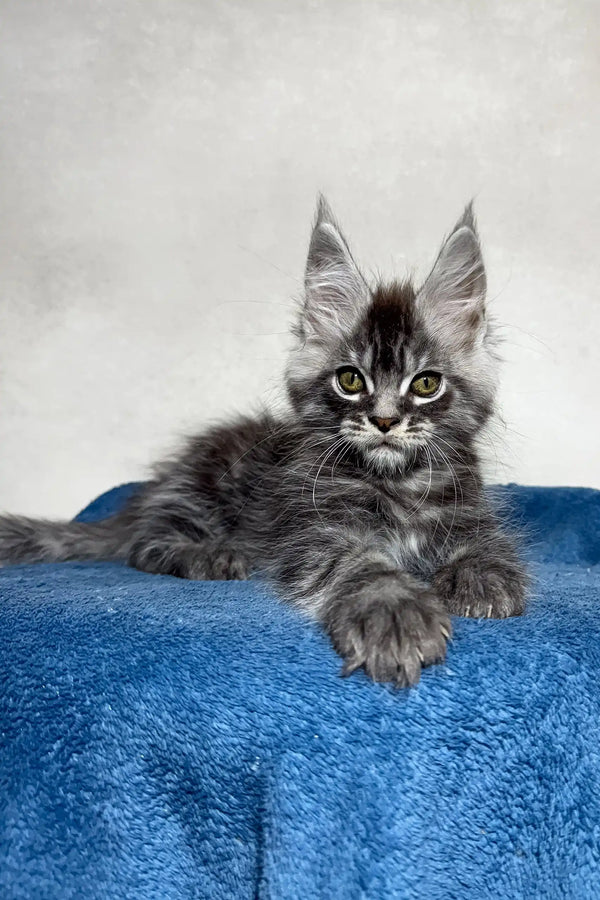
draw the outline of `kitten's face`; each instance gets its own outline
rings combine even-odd
[[[303,343],[292,355],[288,369],[288,388],[294,408],[312,430],[324,431],[334,448],[352,447],[369,468],[381,474],[393,475],[408,469],[416,462],[442,465],[476,434],[490,415],[495,387],[494,359],[489,349],[484,306],[485,277],[472,217],[468,211],[443,247],[434,269],[418,293],[408,284],[395,284],[368,289],[328,208],[322,202],[313,234],[307,270],[307,297],[298,331]]]

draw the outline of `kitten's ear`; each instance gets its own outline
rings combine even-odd
[[[486,275],[471,202],[443,245],[432,270],[418,294],[418,301],[430,324],[441,338],[445,338],[455,345],[466,348],[473,346],[479,337],[484,336],[486,327],[485,318]]]
[[[309,248],[305,274],[305,301],[303,313],[304,336],[327,340],[347,333],[355,324],[359,311],[368,299],[368,288],[352,256],[346,240],[341,231],[325,198],[321,195],[318,201],[317,211]]]

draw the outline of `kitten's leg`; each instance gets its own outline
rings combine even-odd
[[[130,565],[141,570],[155,574],[167,574],[190,580],[243,580],[248,578],[250,567],[248,557],[243,547],[230,538],[207,538],[199,540],[192,540],[182,537],[172,536],[168,539],[153,539],[146,537],[133,545],[128,561]]]
[[[447,612],[426,585],[399,569],[382,545],[370,542],[369,534],[350,535],[342,529],[322,531],[313,530],[296,536],[293,545],[280,547],[277,561],[280,567],[273,574],[283,597],[295,599],[295,603],[321,622],[332,641],[334,647],[344,660],[343,674],[349,674],[361,667],[375,681],[396,683],[399,687],[414,684],[420,679],[421,667],[443,660],[451,627]]]
[[[153,574],[165,574],[192,580],[241,580],[248,577],[250,568],[247,549],[220,519],[216,503],[218,496],[208,497],[191,490],[177,468],[161,481],[149,483],[141,493],[133,498],[129,508],[132,530],[127,556],[128,565]],[[184,475],[185,469],[180,467]]]
[[[489,533],[463,545],[455,551],[448,561],[435,573],[432,583],[432,588],[451,614],[462,616],[501,618],[520,615],[524,612],[528,580],[526,572],[509,537],[498,530]]]

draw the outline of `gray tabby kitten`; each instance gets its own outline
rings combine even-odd
[[[443,659],[451,628],[449,614],[477,617],[503,617],[522,614],[527,578],[510,537],[502,529],[483,492],[476,442],[493,409],[497,381],[494,342],[485,310],[486,279],[475,223],[470,205],[442,247],[431,273],[418,291],[408,282],[367,285],[326,202],[321,198],[308,252],[304,302],[295,331],[299,344],[291,354],[286,377],[290,411],[278,418],[265,414],[214,427],[190,440],[178,457],[157,466],[153,479],[116,516],[96,524],[56,523],[9,516],[0,518],[0,561],[5,563],[86,559],[122,559],[143,571],[192,579],[243,579],[256,570],[268,579],[281,597],[321,622],[344,661],[344,674],[362,668],[373,680],[411,686],[419,680],[421,667]]]

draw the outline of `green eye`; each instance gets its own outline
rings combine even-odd
[[[337,380],[339,385],[344,392],[350,394],[356,394],[365,390],[365,383],[362,375],[357,369],[348,367],[337,370]]]
[[[439,389],[442,378],[440,374],[428,371],[422,373],[413,379],[410,386],[411,392],[419,397],[432,397]]]

